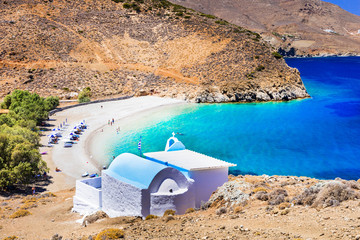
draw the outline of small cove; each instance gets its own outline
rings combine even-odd
[[[138,154],[137,146],[140,136],[142,137],[142,152],[163,151],[166,141],[173,132],[182,134],[177,136],[187,148],[239,165],[229,171],[233,174],[255,174],[308,176],[323,179],[330,179],[338,177],[346,179],[360,179],[360,57],[330,57],[328,58],[316,58],[286,59],[288,64],[299,69],[305,85],[312,98],[287,102],[279,102],[240,104],[185,104],[163,107],[142,113],[120,122],[112,128],[107,128],[106,138],[96,145],[101,149],[101,157],[96,159],[103,164],[109,164],[114,156],[127,152]],[[122,130],[116,134],[117,125]]]

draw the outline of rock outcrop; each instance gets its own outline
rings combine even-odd
[[[61,0],[0,1],[1,20],[0,25],[1,38],[0,45],[0,98],[15,89],[25,89],[37,92],[44,96],[55,95],[65,98],[74,98],[79,91],[86,87],[90,87],[95,98],[113,95],[145,95],[152,94],[163,96],[174,97],[197,102],[241,102],[289,100],[308,96],[298,71],[289,67],[270,44],[263,40],[260,35],[217,18],[175,5],[163,0],[127,1],[96,0],[92,1],[78,0],[69,1]]]

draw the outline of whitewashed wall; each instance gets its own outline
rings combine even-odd
[[[142,216],[142,207],[143,203],[142,198],[142,190],[132,185],[126,183],[114,178],[106,173],[106,171],[102,171],[102,200],[103,198],[102,210],[107,213],[109,217],[130,216]]]
[[[198,208],[200,207],[202,202],[204,202],[208,201],[211,195],[217,188],[221,186],[226,182],[228,181],[228,168],[226,167],[227,168],[212,169],[195,171],[191,171],[190,170],[189,175],[195,182],[195,207]]]
[[[162,216],[165,211],[169,209],[175,210],[177,214],[184,214],[187,209],[195,207],[195,196],[193,186],[193,181],[185,177],[183,173],[176,169],[170,167],[160,171],[154,178],[149,187],[149,190],[151,194],[150,199],[150,213],[154,215]],[[169,192],[171,188],[172,192]]]
[[[73,211],[79,212],[81,214],[85,214],[101,209],[102,205],[102,201],[101,180],[101,176],[96,178],[81,180],[77,180],[76,183],[76,193],[73,199],[74,204]]]
[[[175,210],[177,215],[178,214],[184,214],[187,209],[190,208],[194,208],[195,206],[195,200],[194,193],[191,188],[189,191],[188,189],[184,190],[184,189],[176,192],[172,194],[168,193],[167,194],[163,193],[152,193],[150,199],[151,206],[150,211],[151,214],[159,216],[162,216],[165,211],[169,209]]]

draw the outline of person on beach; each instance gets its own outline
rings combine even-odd
[[[32,195],[35,195],[35,187],[32,187]]]
[[[110,120],[108,120],[108,125],[110,125]]]

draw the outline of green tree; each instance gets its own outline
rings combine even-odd
[[[90,87],[87,87],[83,89],[79,94],[78,99],[79,103],[90,102],[90,97],[92,96],[91,89]]]
[[[16,184],[26,184],[32,181],[35,175],[40,174],[48,170],[46,164],[42,159],[38,149],[40,140],[38,133],[36,131],[36,125],[48,117],[48,111],[55,108],[59,103],[59,99],[55,97],[42,98],[37,94],[19,90],[15,90],[12,94],[6,96],[1,106],[2,108],[9,109],[9,114],[0,115],[0,189],[4,189],[9,186]]]

